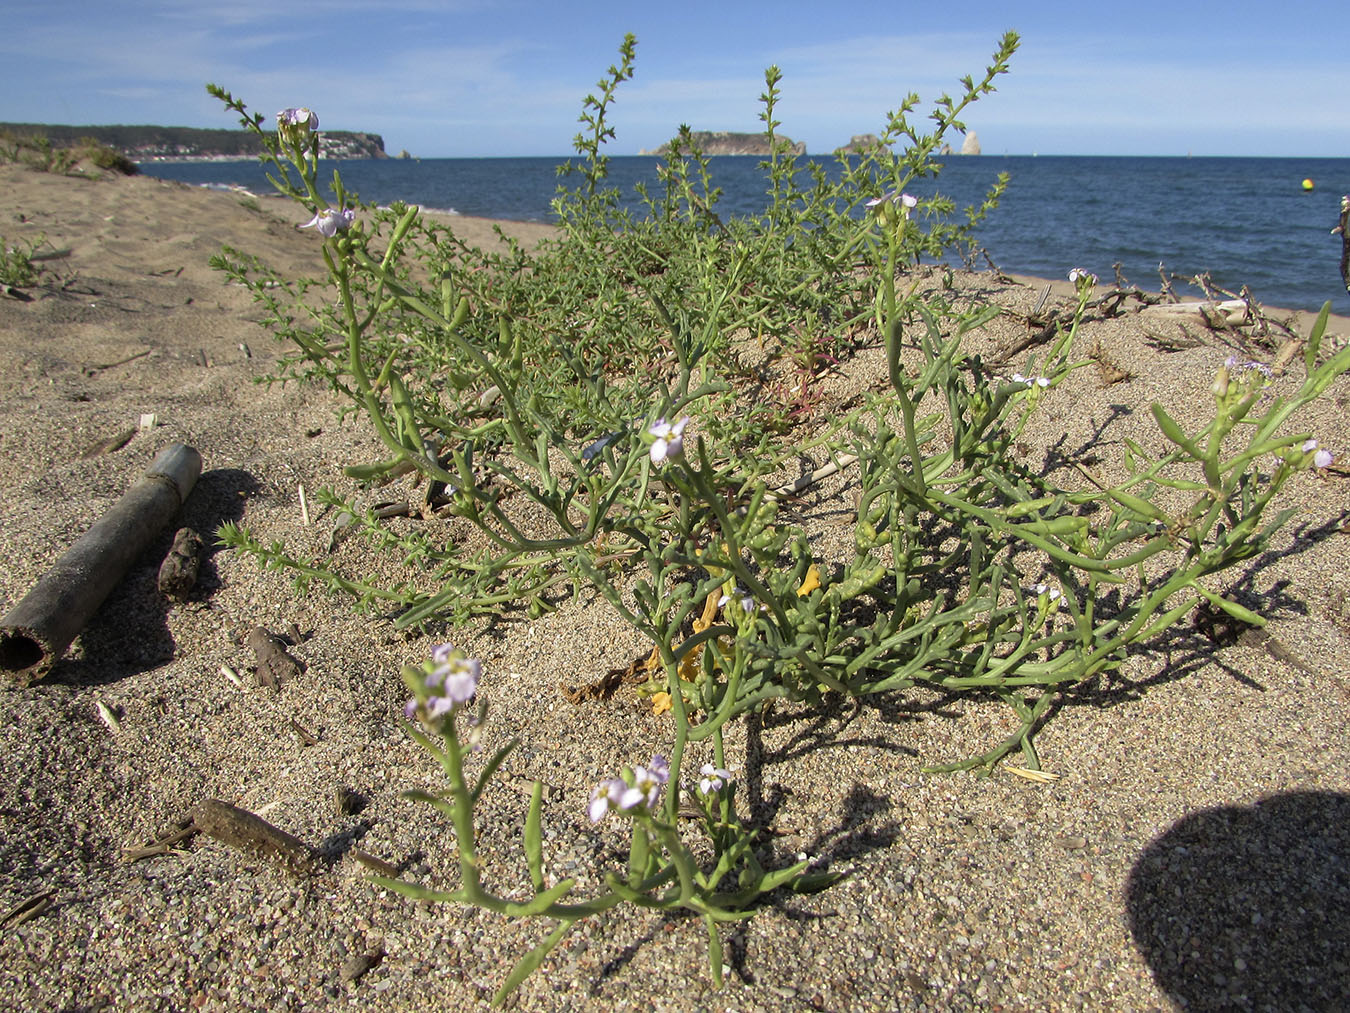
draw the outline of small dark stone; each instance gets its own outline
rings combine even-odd
[[[340,979],[344,982],[350,983],[359,979],[380,963],[384,955],[383,950],[377,949],[351,956],[343,965],[339,973]]]

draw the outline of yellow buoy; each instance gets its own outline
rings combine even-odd
[[[1312,191],[1314,188],[1314,181],[1310,178],[1306,178],[1302,180],[1302,189],[1305,191]]]

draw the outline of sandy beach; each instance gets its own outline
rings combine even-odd
[[[318,490],[356,491],[342,467],[384,457],[369,427],[317,383],[256,384],[282,353],[248,294],[207,265],[224,244],[257,255],[290,276],[321,273],[320,241],[284,203],[143,178],[76,179],[0,164],[0,237],[42,243],[39,284],[0,295],[0,529],[0,614],[12,607],[170,443],[196,447],[205,466],[183,511],[133,567],[50,676],[27,687],[0,686],[0,1007],[20,1010],[436,1010],[484,1007],[509,969],[549,928],[452,906],[413,902],[370,883],[369,855],[428,887],[448,886],[457,874],[451,827],[400,793],[441,786],[434,766],[402,730],[402,669],[441,639],[396,630],[388,614],[357,614],[349,599],[296,591],[289,576],[213,547],[186,602],[166,601],[155,578],[177,525],[211,535],[225,521],[380,583],[400,580],[398,560],[350,539],[329,553],[336,517],[318,503]],[[507,1004],[516,1010],[1000,1010],[1342,1009],[1350,988],[1350,568],[1346,568],[1350,381],[1343,377],[1291,425],[1339,455],[1328,475],[1299,474],[1281,495],[1298,513],[1263,556],[1223,576],[1224,591],[1269,619],[1268,636],[1217,644],[1187,623],[1133,654],[1121,671],[1068,692],[1036,742],[1053,782],[920,771],[985,750],[1013,728],[1004,705],[914,692],[818,709],[790,706],[730,727],[728,746],[744,818],[757,820],[783,863],[803,854],[846,878],[820,895],[783,897],[728,936],[726,986],[712,989],[702,922],[625,908],[579,926]],[[502,889],[530,882],[518,847],[532,780],[543,781],[546,865],[593,888],[620,860],[618,827],[591,827],[584,808],[594,783],[668,745],[671,721],[626,687],[611,699],[569,703],[558,686],[588,683],[645,652],[604,603],[586,594],[541,618],[516,617],[453,634],[485,666],[481,689],[492,702],[486,754],[514,735],[523,742],[482,800],[484,875]],[[1189,429],[1210,416],[1213,374],[1227,355],[1271,361],[1284,337],[1131,308],[1086,322],[1077,347],[1099,360],[1053,390],[1024,443],[1028,461],[1069,454],[1107,479],[1119,473],[1124,438],[1159,445],[1149,403],[1159,401]],[[300,880],[201,833],[139,858],[209,798],[246,808],[320,852],[318,867]],[[1047,283],[1049,308],[1068,306],[1071,284],[980,273],[955,276],[957,297],[992,300],[1008,311],[973,340],[991,354],[1017,346]],[[259,625],[283,637],[304,669],[276,689],[257,685],[249,636]],[[865,347],[826,383],[822,413],[886,374],[884,354]],[[802,497],[800,517],[827,535],[857,487],[846,471]],[[491,221],[454,217],[453,230],[471,243],[496,243]],[[547,226],[500,223],[527,246],[548,233]],[[1302,383],[1301,355],[1274,384],[1287,393]],[[1313,315],[1266,312],[1304,335]],[[1350,320],[1335,318],[1327,341],[1350,339]],[[377,496],[405,498],[408,479]]]

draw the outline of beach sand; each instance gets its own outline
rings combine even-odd
[[[1336,1009],[1350,993],[1350,613],[1345,472],[1291,481],[1282,500],[1300,510],[1266,554],[1220,583],[1237,600],[1269,617],[1271,638],[1218,646],[1185,624],[1133,655],[1122,671],[1068,693],[1037,741],[1051,784],[1012,775],[926,775],[920,767],[983,752],[1012,729],[1003,705],[913,692],[813,710],[787,705],[728,733],[743,817],[754,815],[782,862],[802,853],[847,877],[820,895],[783,897],[726,937],[727,985],[713,991],[700,921],[625,909],[577,927],[510,1003],[517,1010]],[[417,904],[371,884],[357,850],[397,866],[406,879],[448,889],[457,881],[451,827],[400,792],[441,787],[434,766],[401,729],[401,665],[422,658],[434,641],[371,615],[229,551],[212,550],[190,600],[170,605],[154,587],[173,523],[119,585],[53,674],[27,688],[0,688],[0,919],[0,1007],[28,1010],[436,1010],[479,1007],[547,927],[447,905]],[[197,447],[206,464],[181,520],[206,535],[231,520],[301,556],[324,558],[336,518],[316,498],[322,487],[352,493],[341,467],[383,457],[367,424],[337,415],[343,403],[316,383],[255,384],[284,350],[258,325],[259,309],[206,263],[225,244],[258,255],[290,276],[320,273],[319,242],[287,205],[143,178],[91,181],[0,166],[0,236],[45,241],[41,284],[0,298],[0,518],[0,611],[8,610],[171,442]],[[626,688],[609,700],[570,704],[559,691],[629,664],[645,646],[586,594],[541,619],[515,617],[454,636],[485,664],[481,690],[492,702],[485,754],[514,735],[522,742],[479,809],[486,878],[502,891],[529,883],[519,843],[531,779],[543,780],[546,868],[594,888],[602,872],[620,868],[618,825],[592,829],[584,809],[594,783],[669,746],[671,723]],[[1129,313],[1085,325],[1078,348],[1104,359],[1053,390],[1024,443],[1029,462],[1058,452],[1108,478],[1120,473],[1124,437],[1160,445],[1147,405],[1157,399],[1189,429],[1206,418],[1214,372],[1226,355],[1271,359],[1247,334]],[[324,853],[318,872],[301,881],[203,834],[135,862],[123,858],[215,797],[250,810]],[[991,353],[1022,338],[1043,282],[958,273],[953,298],[989,298],[1010,310],[977,339]],[[248,636],[257,625],[291,637],[304,670],[275,690],[255,685]],[[1293,424],[1350,461],[1346,379]],[[798,514],[826,544],[857,488],[846,473],[804,495]],[[826,384],[825,413],[885,374],[884,355],[865,348]],[[350,539],[335,554],[346,571],[388,584],[401,579],[399,563]],[[489,222],[456,217],[453,228],[472,242],[495,242]],[[528,244],[547,228],[503,223]],[[122,447],[98,454],[90,449],[132,431]],[[1067,305],[1066,282],[1054,284],[1050,307]],[[1298,386],[1299,357],[1277,390]],[[402,499],[408,480],[377,494]]]

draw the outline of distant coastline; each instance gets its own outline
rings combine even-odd
[[[213,129],[143,125],[95,125],[79,126],[25,123],[0,123],[0,133],[20,138],[44,138],[55,147],[66,147],[90,138],[119,152],[136,162],[195,162],[238,161],[255,158],[263,152],[262,138],[252,131],[240,129]],[[327,159],[387,159],[382,135],[367,132],[325,131],[320,132],[320,155]]]

